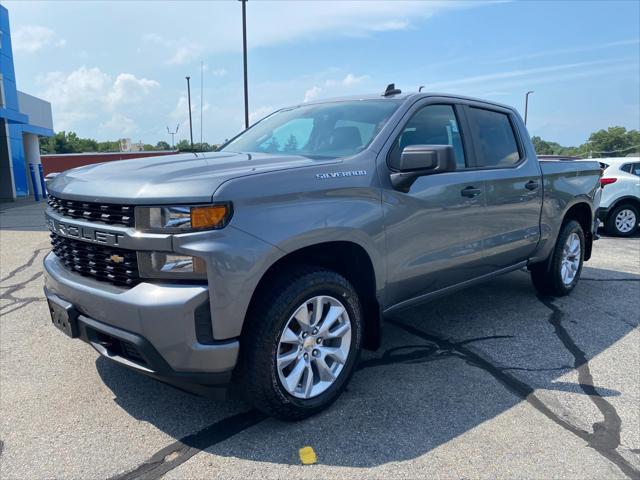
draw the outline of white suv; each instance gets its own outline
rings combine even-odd
[[[599,159],[604,172],[601,182],[603,189],[599,211],[599,218],[604,222],[605,230],[609,234],[621,236],[631,236],[637,231],[640,218],[640,157],[620,157],[618,158],[605,158]]]

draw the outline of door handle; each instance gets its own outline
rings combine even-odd
[[[461,190],[461,195],[466,197],[473,198],[481,194],[482,190],[478,188],[476,188],[472,186],[468,186]]]
[[[538,182],[534,180],[531,180],[525,184],[525,188],[529,190],[535,190],[540,187]]]

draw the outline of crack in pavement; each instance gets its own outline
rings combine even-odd
[[[614,407],[598,393],[594,385],[587,358],[584,352],[580,350],[562,324],[563,312],[548,297],[537,297],[551,312],[548,320],[554,329],[554,333],[574,358],[574,366],[563,366],[551,368],[498,367],[489,360],[469,348],[469,344],[487,340],[512,339],[514,335],[493,335],[456,341],[444,338],[392,319],[385,320],[390,324],[430,343],[427,344],[398,346],[385,350],[381,356],[360,361],[355,370],[394,364],[415,364],[454,358],[462,359],[469,365],[483,370],[491,375],[508,390],[525,401],[556,424],[585,441],[589,446],[613,463],[629,478],[640,480],[640,472],[619,453],[621,421]],[[199,452],[218,444],[265,420],[268,416],[256,410],[249,410],[223,419],[178,440],[156,452],[147,460],[132,470],[114,476],[109,480],[156,479],[187,461]],[[509,370],[528,371],[548,371],[577,369],[579,379],[579,386],[603,415],[605,421],[593,423],[593,433],[583,430],[557,415],[541,400],[535,395],[535,389],[523,381],[508,373]],[[18,299],[12,295],[43,273],[39,272],[26,281],[0,288],[10,289],[1,296],[12,300],[32,302],[42,298]],[[33,265],[39,253],[47,248],[37,249],[27,262],[10,273],[3,281]],[[640,279],[601,279],[613,281],[636,281]]]
[[[226,440],[266,419],[266,415],[256,410],[250,410],[223,419],[193,434],[187,436],[171,444],[155,453],[151,458],[136,468],[128,472],[110,477],[110,480],[148,480],[157,479],[171,470],[182,464],[201,451]]]
[[[32,266],[39,254],[43,251],[47,251],[51,249],[49,245],[48,247],[39,248],[34,251],[31,256],[26,262],[10,272],[9,274],[2,278],[0,278],[0,283],[5,281],[11,278],[15,275]]]
[[[586,357],[578,348],[564,328],[560,324],[562,313],[554,304],[550,320],[553,326],[560,325],[555,331],[567,349],[572,353],[578,354],[573,367],[578,370],[581,387],[585,393],[591,400],[598,399],[596,404],[602,413],[606,412],[605,421],[594,424],[594,433],[590,433],[574,425],[557,415],[543,402],[535,394],[535,390],[529,385],[506,372],[509,368],[499,368],[477,353],[460,344],[422,331],[416,328],[391,319],[387,321],[417,336],[434,343],[444,350],[457,351],[468,364],[483,369],[501,383],[509,390],[526,401],[542,414],[566,430],[586,441],[588,445],[617,466],[627,477],[636,480],[640,479],[640,472],[623,457],[616,449],[619,444],[620,420],[613,406],[598,394],[594,386]],[[612,444],[611,439],[616,440],[616,430],[618,443]],[[549,300],[540,298],[544,302]]]
[[[152,480],[157,479],[169,471],[182,464],[201,451],[213,446],[267,419],[266,415],[256,410],[250,410],[221,420],[193,434],[187,436],[158,451],[151,458],[132,470],[124,473],[113,476],[109,480]],[[434,345],[407,345],[389,348],[379,357],[363,360],[356,366],[356,371],[378,366],[394,364],[412,364],[438,360],[458,355],[450,350],[440,349]],[[466,340],[470,342],[503,337],[497,336]],[[405,353],[399,353],[405,350],[411,350]]]
[[[43,271],[41,269],[25,280],[11,285],[0,285],[0,290],[5,290],[0,296],[0,298],[9,302],[0,307],[0,312],[5,315],[18,311],[34,302],[44,301],[43,297],[19,297],[14,295],[27,287],[32,282],[43,275]],[[0,280],[0,283],[11,279],[16,275],[32,267],[41,252],[50,250],[50,247],[43,247],[35,250],[27,261],[13,270],[7,275]]]
[[[508,368],[499,369],[469,350],[464,346],[472,343],[493,339],[514,338],[508,335],[485,336],[469,339],[454,343],[429,334],[410,326],[388,319],[387,321],[395,326],[429,342],[429,344],[405,345],[389,348],[379,357],[361,360],[357,366],[356,371],[393,364],[415,364],[454,358],[459,358],[471,365],[487,371],[504,384],[509,383],[508,388],[517,392],[519,397],[526,398],[535,390],[522,382],[502,372]],[[114,476],[109,480],[154,480],[187,461],[200,451],[226,440],[266,419],[265,415],[253,409],[217,422],[164,448],[156,453],[149,459],[133,470]],[[538,404],[543,413],[554,414],[539,400],[535,398],[529,401]],[[558,418],[558,422],[565,422]],[[572,425],[565,425],[570,429]]]
[[[25,288],[31,282],[43,275],[43,271],[36,273],[23,282],[8,286],[0,286],[0,289],[8,289],[4,293],[0,295],[0,299],[6,300],[10,303],[0,306],[0,312],[4,315],[17,311],[29,305],[34,302],[43,301],[45,300],[41,297],[18,297],[13,294]],[[15,308],[8,309],[13,306]]]
[[[640,472],[616,450],[620,444],[620,435],[622,422],[614,406],[603,397],[596,389],[590,369],[589,361],[585,353],[577,345],[567,330],[562,324],[565,313],[552,302],[552,298],[539,295],[538,299],[552,312],[549,318],[549,322],[554,328],[555,334],[569,352],[574,358],[574,367],[578,373],[578,385],[597,408],[603,416],[603,421],[593,423],[593,433],[587,435],[588,445],[618,466],[629,478],[640,479]]]
[[[387,319],[387,323],[429,342],[429,344],[406,345],[389,348],[379,357],[363,360],[356,367],[357,371],[369,368],[393,364],[414,364],[440,360],[455,357],[463,360],[470,365],[483,370],[491,375],[511,392],[526,401],[541,413],[564,429],[584,440],[595,450],[614,464],[631,479],[640,479],[640,473],[614,449],[619,445],[619,433],[620,421],[612,406],[596,392],[590,372],[585,376],[588,371],[588,363],[584,354],[577,356],[573,367],[561,367],[542,370],[578,369],[581,387],[593,402],[593,395],[600,399],[597,405],[606,411],[605,422],[594,424],[594,433],[590,433],[574,425],[557,415],[543,402],[536,395],[533,387],[506,372],[518,367],[498,367],[466,346],[479,341],[494,339],[512,338],[512,336],[499,335],[474,338],[457,342],[446,339],[392,319]],[[266,416],[254,409],[219,421],[160,450],[148,460],[133,470],[114,476],[109,480],[154,480],[187,461],[196,454],[237,434],[265,420]],[[564,329],[560,326],[562,338],[568,342],[565,347],[571,346],[571,353],[579,351]],[[618,423],[612,428],[608,422],[616,418]],[[555,327],[559,321],[557,317],[550,320]],[[554,309],[552,316],[557,314]]]

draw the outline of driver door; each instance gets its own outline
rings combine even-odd
[[[487,234],[485,222],[485,183],[482,172],[467,170],[473,150],[466,126],[466,117],[462,107],[453,103],[442,102],[432,103],[438,99],[430,99],[413,106],[409,118],[396,134],[386,156],[386,173],[388,177],[404,147],[411,145],[452,145],[456,156],[456,171],[427,175],[417,178],[406,194],[389,187],[383,189],[383,205],[386,234],[387,262],[387,283],[385,305],[392,306],[488,273],[483,257],[483,240]]]

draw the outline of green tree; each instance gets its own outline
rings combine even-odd
[[[176,145],[176,149],[180,151],[191,151],[191,145],[189,141],[185,139],[179,141]]]
[[[593,133],[590,135],[588,149],[595,152],[602,152],[602,155],[611,156],[624,156],[635,150],[631,147],[637,146],[640,142],[640,132],[635,130],[627,131],[625,127],[618,126],[610,127],[606,130],[603,129]]]
[[[289,152],[296,152],[298,149],[298,144],[297,139],[292,133],[289,137],[287,142],[284,147],[284,151]]]
[[[40,141],[41,151],[43,154],[64,153],[71,153],[94,152],[98,150],[98,143],[92,139],[85,139],[78,137],[75,132],[71,132],[61,131],[48,138],[41,138]]]
[[[531,139],[535,150],[538,155],[550,155],[554,153],[551,143],[543,140],[538,136],[533,136]]]
[[[155,147],[155,149],[160,151],[165,150],[171,150],[171,146],[165,141],[158,141]]]
[[[278,141],[276,137],[272,136],[269,142],[265,147],[266,152],[275,153],[280,151],[280,146]]]
[[[120,149],[120,145],[119,141],[106,141],[104,142],[99,142],[98,145],[98,151],[101,152],[118,152]]]

